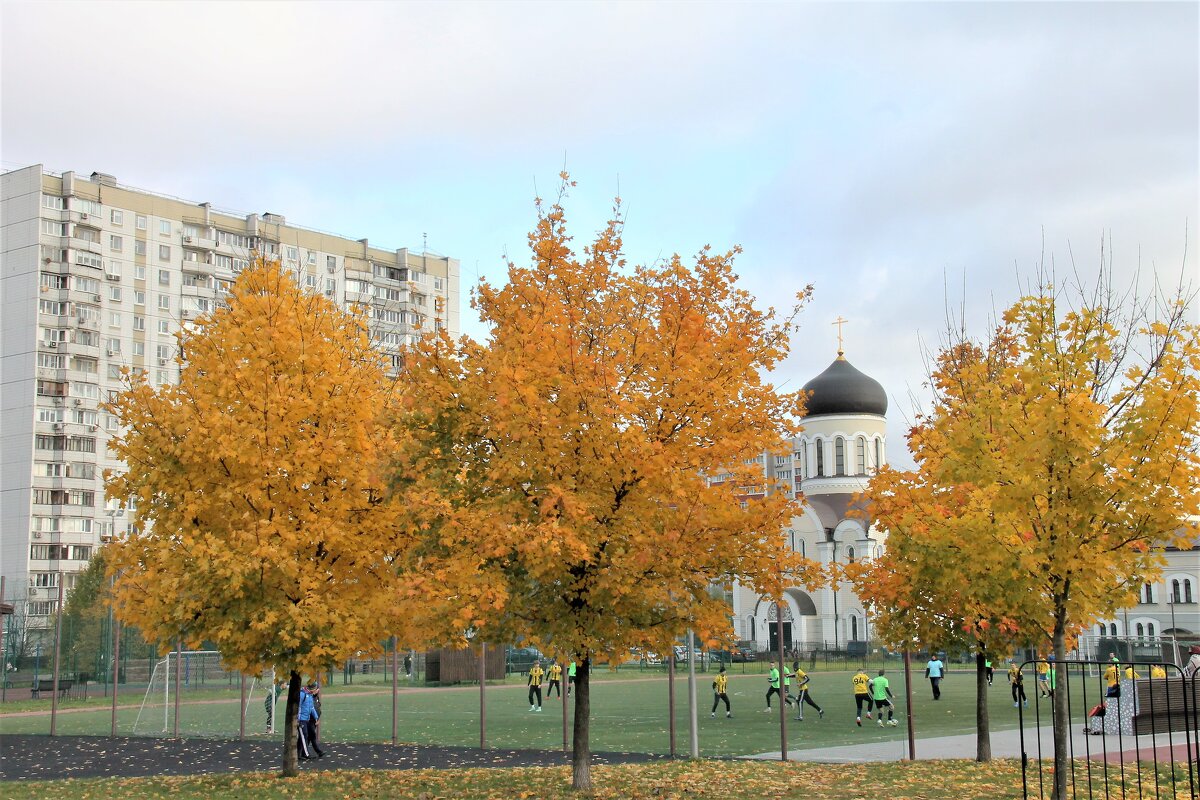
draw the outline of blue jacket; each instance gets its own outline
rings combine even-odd
[[[318,719],[319,715],[315,707],[312,695],[307,690],[302,690],[300,699],[299,714],[299,721],[304,722]]]

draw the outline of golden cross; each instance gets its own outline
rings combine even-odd
[[[844,356],[842,329],[842,325],[849,321],[840,316],[831,324],[838,326],[838,348],[837,352],[839,357]]]

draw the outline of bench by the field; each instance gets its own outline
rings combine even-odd
[[[1137,735],[1173,731],[1182,731],[1195,726],[1198,715],[1197,703],[1200,699],[1200,683],[1178,677],[1170,678],[1145,679],[1136,681],[1136,709],[1133,719],[1133,733]]]
[[[54,679],[42,679],[38,678],[31,692],[31,699],[41,699],[41,692],[52,693],[54,689]],[[60,678],[58,683],[59,697],[66,698],[74,683],[74,679],[64,679]]]
[[[1143,678],[1132,680],[1123,678],[1120,682],[1121,694],[1120,698],[1108,698],[1106,702],[1108,711],[1103,720],[1104,734],[1136,735],[1186,730],[1196,726],[1200,697],[1200,684],[1177,676],[1167,678]]]

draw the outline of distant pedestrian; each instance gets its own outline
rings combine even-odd
[[[545,671],[541,668],[540,659],[534,662],[527,675],[528,695],[531,712],[540,712],[542,709],[542,682]]]
[[[1057,668],[1054,662],[1056,656],[1048,655],[1049,666],[1047,686],[1049,699],[1053,699],[1055,694],[1057,682]]]
[[[1028,706],[1027,698],[1023,684],[1023,675],[1020,666],[1010,659],[1010,665],[1008,669],[1008,675],[1014,708],[1021,705]]]
[[[993,665],[990,657],[985,657],[984,665],[986,682],[989,687],[993,685],[994,674]]]
[[[577,667],[576,662],[573,658],[569,663],[567,669],[568,684],[567,687],[567,696],[570,697],[573,686],[574,687],[576,680],[576,673]]]
[[[870,693],[870,679],[864,669],[860,668],[851,678],[856,705],[856,724],[861,727],[864,703],[866,707],[866,716],[869,721],[872,717],[872,710],[873,704]]]
[[[884,669],[880,669],[877,677],[871,680],[870,685],[872,694],[872,698],[877,710],[877,723],[880,727],[884,726],[883,709],[886,705],[888,713],[887,725],[893,726],[897,725],[894,715],[893,695]]]
[[[710,715],[711,717],[715,718],[718,705],[722,700],[726,708],[726,717],[731,719],[731,706],[727,691],[728,679],[726,672],[726,668],[722,665],[712,684],[714,695],[714,700]]]
[[[313,719],[313,731],[312,740],[314,745],[318,743],[320,738],[320,718],[322,714],[322,708],[321,689],[319,681],[313,681],[309,683],[309,688],[316,714]]]
[[[412,675],[412,659],[411,654],[406,654],[404,661],[404,668],[406,675],[406,679],[411,679]]]
[[[550,697],[552,692],[557,691],[560,698],[562,697],[561,678],[563,670],[561,665],[556,660],[549,665],[547,672],[548,686],[546,692],[546,699]]]
[[[1192,645],[1189,649],[1189,659],[1183,670],[1183,676],[1189,679],[1194,677],[1200,670],[1200,645]]]
[[[793,673],[797,683],[797,691],[796,708],[798,721],[803,721],[803,704],[807,703],[818,711],[819,716],[823,718],[823,709],[812,699],[810,677],[799,666],[799,661],[794,661],[792,667]]]
[[[944,675],[945,668],[943,663],[935,654],[927,663],[925,670],[925,677],[929,679],[932,688],[933,698],[935,701],[940,700],[941,693],[940,686],[941,681]]]

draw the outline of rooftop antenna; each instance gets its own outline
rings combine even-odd
[[[838,326],[838,345],[837,354],[839,359],[844,359],[844,352],[842,326],[849,321],[839,316],[832,324]]]

